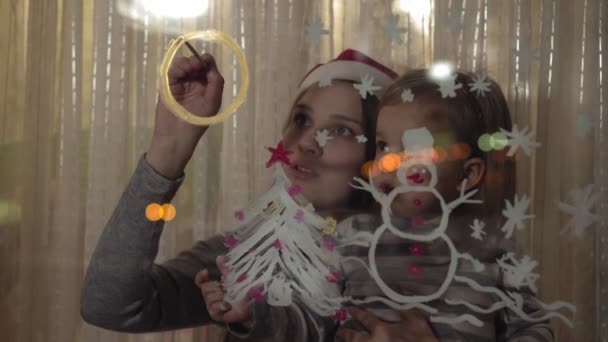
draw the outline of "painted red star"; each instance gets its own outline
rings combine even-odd
[[[284,147],[284,145],[282,141],[280,141],[277,146],[276,148],[268,147],[267,148],[272,154],[272,155],[266,164],[267,169],[277,162],[281,162],[286,164],[287,165],[291,165],[289,159],[288,155],[293,153],[293,151],[287,150]]]

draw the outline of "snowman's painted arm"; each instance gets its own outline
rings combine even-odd
[[[471,200],[470,198],[474,196],[478,191],[478,189],[474,189],[466,193],[464,192],[466,187],[467,179],[464,179],[461,185],[460,190],[460,197],[455,200],[449,203],[447,206],[452,210],[462,204],[466,203],[473,204],[478,204],[483,202],[480,200]]]
[[[369,183],[362,179],[358,177],[354,177],[353,179],[355,183],[356,184],[351,184],[352,187],[356,189],[363,190],[369,192],[373,196],[375,200],[381,203],[385,196],[384,194],[376,189]]]

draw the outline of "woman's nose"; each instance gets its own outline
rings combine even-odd
[[[320,156],[322,151],[320,147],[315,138],[315,134],[316,130],[310,129],[301,135],[299,140],[297,144],[299,149],[302,153],[315,155]]]

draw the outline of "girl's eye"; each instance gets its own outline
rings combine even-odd
[[[342,126],[333,129],[330,131],[333,136],[352,136],[353,134],[353,132],[350,128]]]
[[[377,152],[384,153],[388,152],[389,151],[389,147],[387,143],[383,141],[379,140],[378,142],[377,140],[376,146]]]

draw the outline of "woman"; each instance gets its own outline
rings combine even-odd
[[[184,169],[206,128],[194,126],[178,119],[160,102],[157,106],[154,135],[148,152],[143,156],[102,234],[89,264],[82,292],[81,315],[90,324],[113,330],[129,332],[145,332],[176,329],[213,323],[199,288],[194,281],[196,273],[206,268],[210,279],[220,279],[215,257],[227,253],[221,235],[196,243],[194,247],[181,253],[177,257],[162,264],[154,264],[163,227],[163,221],[150,222],[144,215],[146,206],[151,203],[169,203],[184,180]],[[291,165],[283,167],[291,181],[301,186],[302,193],[320,213],[340,218],[371,204],[349,186],[352,177],[358,174],[363,163],[373,158],[377,97],[368,95],[363,99],[353,86],[365,74],[373,76],[376,85],[386,88],[397,75],[386,67],[357,51],[346,50],[334,60],[316,67],[306,75],[300,87],[301,91],[293,107],[283,140],[286,148],[292,150]],[[224,82],[211,55],[204,55],[202,62],[192,58],[183,58],[176,61],[169,72],[169,81],[173,95],[180,104],[195,115],[211,116],[219,111]],[[330,329],[322,332],[322,336],[315,336],[315,322],[300,316],[299,307],[266,307],[262,313],[270,317],[293,318],[292,325],[276,323],[276,327],[288,327],[290,336],[297,341],[332,339],[335,332]],[[327,149],[320,148],[314,136],[320,130],[327,130],[336,141]],[[362,135],[368,140],[364,145],[354,137]],[[328,73],[334,81],[327,87],[325,80]],[[257,330],[253,327],[247,334],[253,338]]]

